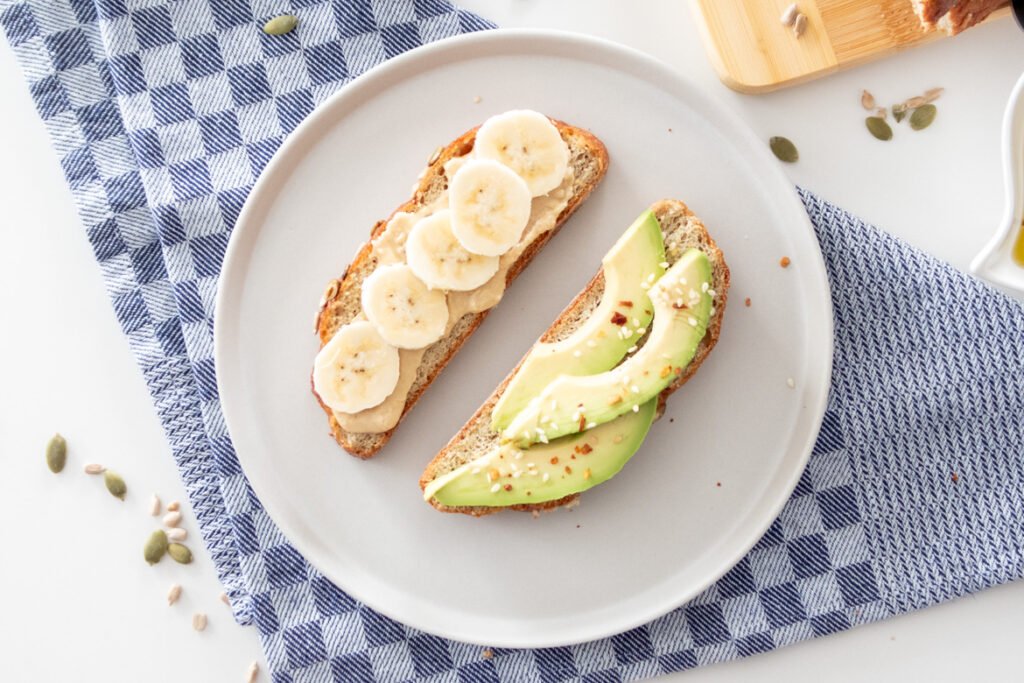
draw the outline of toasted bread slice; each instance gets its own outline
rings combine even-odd
[[[571,195],[567,205],[559,215],[554,228],[541,234],[529,244],[508,271],[506,284],[511,283],[592,191],[605,175],[609,161],[605,146],[591,133],[559,121],[553,121],[570,149],[570,164],[574,173]],[[338,328],[352,321],[361,311],[360,295],[362,282],[378,266],[371,242],[386,228],[389,218],[378,222],[372,229],[369,242],[363,245],[341,278],[330,282],[324,294],[316,321],[316,331],[322,346],[330,340]],[[489,311],[464,315],[445,337],[428,347],[408,395],[399,424],[424,392],[463,344],[481,323]],[[473,128],[434,155],[414,190],[412,198],[393,212],[413,212],[430,203],[447,188],[448,182],[444,168],[446,161],[472,152],[477,129]],[[338,443],[353,456],[366,459],[376,455],[390,439],[397,426],[383,433],[350,433],[341,426],[331,410],[316,396],[327,415],[331,431]]]
[[[650,207],[660,222],[665,242],[668,262],[673,264],[687,249],[696,248],[706,253],[713,267],[713,288],[716,294],[714,311],[709,321],[706,333],[699,346],[693,359],[680,376],[659,395],[658,416],[662,415],[667,398],[694,375],[717,342],[727,301],[730,279],[730,273],[722,253],[699,218],[682,202],[677,200],[661,200]],[[522,360],[462,428],[428,465],[420,480],[422,490],[433,480],[485,454],[499,443],[499,434],[491,429],[491,410],[521,365]],[[555,342],[570,336],[600,303],[604,289],[603,271],[599,271],[540,338],[539,342]],[[552,509],[574,502],[580,494],[574,494],[557,500],[536,504],[499,507],[448,507],[431,498],[430,504],[441,511],[481,516],[509,509],[523,511]]]

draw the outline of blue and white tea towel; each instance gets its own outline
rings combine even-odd
[[[778,520],[748,556],[702,596],[655,622],[609,639],[568,648],[487,651],[411,630],[364,607],[317,574],[278,532],[249,488],[234,454],[220,414],[212,356],[213,297],[228,235],[254,180],[289,130],[338,87],[381,61],[431,40],[491,26],[442,0],[0,0],[0,24],[20,62],[65,171],[117,313],[147,381],[204,535],[240,622],[258,627],[276,683],[311,681],[605,682],[634,680],[764,651],[931,604],[1022,576],[1024,562],[1024,309],[1018,304],[805,192],[803,198],[820,239],[833,289],[836,345],[831,399],[820,438],[799,485]],[[287,11],[300,17],[297,30],[269,38],[259,29],[266,20]]]

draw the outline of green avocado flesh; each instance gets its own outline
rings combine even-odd
[[[463,465],[431,482],[424,490],[424,500],[435,499],[443,505],[452,507],[471,506],[501,507],[522,504],[533,504],[556,500],[592,488],[615,475],[639,448],[648,432],[656,414],[657,399],[640,406],[637,412],[630,412],[576,436],[568,437],[522,450],[509,443],[497,446],[486,455]]]
[[[561,375],[549,382],[510,423],[502,433],[503,439],[522,447],[590,429],[609,422],[652,400],[678,376],[693,358],[706,331],[712,306],[713,293],[710,289],[712,268],[707,256],[700,250],[690,249],[648,290],[654,313],[652,328],[642,347],[612,370],[585,376]]]
[[[519,412],[553,380],[560,375],[580,376],[601,373],[614,367],[643,333],[637,334],[634,330],[647,328],[653,315],[652,308],[644,284],[649,285],[662,276],[665,253],[660,224],[654,214],[648,210],[638,217],[603,259],[604,289],[601,302],[584,323],[568,338],[552,343],[536,343],[492,410],[491,425],[495,431],[503,431]],[[628,322],[625,326],[613,322],[625,318]],[[629,337],[623,336],[623,329],[634,331]]]

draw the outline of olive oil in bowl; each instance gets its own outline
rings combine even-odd
[[[1024,266],[1024,223],[1022,223],[1019,229],[1015,243],[1012,252],[1012,259],[1019,265]]]

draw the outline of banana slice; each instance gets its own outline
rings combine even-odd
[[[568,166],[570,155],[568,146],[553,123],[545,115],[529,110],[513,110],[491,117],[482,124],[476,135],[474,146],[475,154],[480,158],[495,160],[509,167],[526,182],[533,196],[543,195],[558,187],[562,182]]]
[[[501,256],[518,242],[529,220],[532,202],[531,192],[525,181],[503,163],[487,159],[475,159],[468,162],[457,171],[451,181],[449,191],[452,231],[459,242],[468,252],[488,256]]]
[[[333,410],[345,413],[356,413],[380,404],[395,390],[399,377],[399,351],[385,341],[370,322],[359,320],[341,327],[317,355],[314,363],[313,378],[314,389],[322,401]]]
[[[488,281],[498,271],[499,261],[497,257],[472,254],[459,243],[452,230],[450,210],[444,209],[420,220],[411,230],[406,241],[406,258],[408,264],[417,277],[433,289],[463,291],[475,289]]]
[[[444,334],[449,316],[446,294],[442,291],[430,289],[417,277],[409,266],[402,264],[380,266],[365,279],[362,285],[361,298],[363,312],[387,343],[402,349],[417,349],[425,347],[441,338]]]

